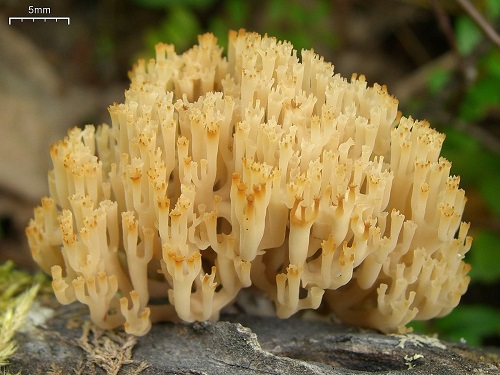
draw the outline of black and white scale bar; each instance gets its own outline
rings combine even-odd
[[[15,20],[19,20],[22,22],[25,20],[31,20],[34,22],[37,20],[42,20],[45,22],[48,20],[55,20],[56,22],[59,20],[63,20],[67,21],[67,24],[70,25],[70,17],[9,17],[9,25],[11,25],[12,21]]]

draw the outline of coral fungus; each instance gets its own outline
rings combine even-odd
[[[334,72],[334,66],[310,50],[302,50],[300,59],[290,43],[242,30],[230,33],[226,58],[212,33],[199,36],[199,44],[179,56],[172,45],[157,44],[155,60],[139,61],[130,74],[131,83],[123,103],[110,106],[111,126],[74,128],[50,150],[54,168],[49,173],[50,197],[43,198],[26,230],[33,257],[45,271],[52,274],[56,298],[65,305],[76,300],[89,306],[91,318],[100,327],[111,328],[124,324],[127,332],[143,336],[155,321],[179,319],[186,321],[217,319],[221,309],[233,301],[241,289],[253,286],[274,301],[278,317],[285,318],[302,309],[316,309],[322,304],[344,321],[389,332],[403,329],[409,321],[445,315],[456,306],[467,287],[469,267],[463,260],[472,243],[461,217],[466,200],[458,178],[449,175],[451,164],[439,155],[445,137],[426,122],[398,116],[398,103],[382,85],[367,86],[364,76],[353,76],[349,81]]]

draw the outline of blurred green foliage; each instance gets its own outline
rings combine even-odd
[[[210,5],[215,1],[211,0],[134,0],[134,2],[144,7],[158,9],[163,9],[174,8],[183,5],[189,7],[198,8],[202,8],[206,7]]]
[[[468,122],[478,121],[482,119],[487,115],[488,111],[500,107],[500,50],[494,49],[483,55],[478,59],[476,67],[477,71],[477,78],[472,85],[466,92],[459,112],[460,118]]]
[[[469,275],[474,282],[479,282],[487,284],[497,282],[499,279],[500,250],[499,252],[500,237],[497,233],[482,230],[484,231],[476,231],[474,238],[474,251],[470,252],[468,260],[474,265]],[[500,323],[500,312],[497,311],[497,318]]]
[[[487,204],[494,215],[500,218],[500,201],[497,196],[500,191],[500,156],[496,153],[489,150],[485,150],[478,140],[460,130],[449,126],[443,128],[446,134],[446,139],[442,153],[447,159],[452,160],[453,164],[452,172],[460,176],[463,185],[478,191],[483,199]]]
[[[244,28],[254,30],[274,36],[281,40],[291,41],[297,50],[312,48],[319,41],[333,48],[338,44],[338,40],[328,27],[328,16],[331,12],[332,2],[327,0],[319,0],[310,2],[283,0],[271,0],[257,4],[262,7],[261,11],[255,12],[256,3],[243,0],[189,0],[185,1],[175,0],[130,0],[144,7],[165,11],[165,18],[161,24],[148,29],[145,34],[145,44],[148,52],[154,51],[154,46],[160,41],[174,44],[179,53],[192,46],[196,39],[197,35],[206,31],[210,31],[218,38],[221,45],[227,45],[227,30]],[[259,19],[255,20],[255,14],[259,14]],[[303,32],[310,29],[308,33]]]
[[[447,158],[453,161],[452,172],[461,176],[461,181],[466,190],[477,192],[488,208],[491,221],[500,221],[500,153],[486,149],[479,140],[471,136],[468,128],[474,125],[493,130],[500,125],[498,115],[500,107],[500,50],[490,45],[476,24],[464,14],[456,18],[454,33],[457,51],[473,73],[473,79],[465,85],[458,103],[454,102],[447,110],[452,114],[454,124],[462,124],[457,127],[450,123],[440,125],[447,136],[442,153]],[[485,343],[485,339],[500,336],[500,308],[479,304],[466,305],[461,304],[446,317],[429,322],[417,322],[412,326],[418,331],[437,332],[443,337],[453,340],[463,339],[470,345],[480,345]],[[475,228],[472,222],[473,245],[465,260],[472,265],[470,286],[496,284],[500,283],[500,233],[492,228]],[[428,81],[428,88],[431,98],[438,94],[454,77],[454,72],[440,68],[430,74]],[[494,23],[500,21],[500,1],[494,0],[479,1],[483,8],[483,13],[488,15],[489,21]]]
[[[479,305],[461,305],[453,311],[453,313],[442,319],[436,319],[432,327],[435,331],[439,332],[440,336],[453,341],[458,341],[465,340],[467,344],[477,346],[482,344],[484,338],[490,336],[500,330],[500,322],[498,309]]]
[[[151,28],[146,31],[145,40],[146,47],[149,52],[153,51],[156,44],[160,42],[167,42],[174,45],[177,50],[182,52],[194,44],[196,40],[196,36],[200,33],[201,29],[197,17],[193,13],[183,6],[175,6],[170,9],[164,21],[157,28]]]
[[[482,33],[471,19],[465,16],[461,16],[456,20],[455,34],[457,46],[458,51],[464,56],[466,56],[472,52],[473,50],[482,39]]]

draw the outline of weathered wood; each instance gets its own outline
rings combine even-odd
[[[20,348],[11,359],[10,372],[20,371],[24,374],[75,374],[110,373],[121,374],[263,374],[500,374],[500,358],[491,353],[459,344],[446,343],[426,336],[410,335],[385,335],[372,331],[349,327],[337,323],[295,319],[282,320],[275,318],[244,315],[224,315],[221,321],[189,324],[177,323],[158,324],[144,337],[136,338],[121,332],[106,332],[82,322],[82,309],[78,306],[60,308],[56,311],[36,305],[31,316],[40,323],[39,316],[55,314],[44,323],[44,327],[29,324],[16,338]]]

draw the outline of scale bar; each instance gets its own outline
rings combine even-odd
[[[44,20],[45,23],[48,20],[55,20],[56,22],[59,20],[67,20],[68,25],[70,25],[70,17],[9,17],[9,25],[11,25],[11,21],[14,20],[21,20],[22,23],[25,20],[33,20],[31,21],[35,22],[35,20]]]

